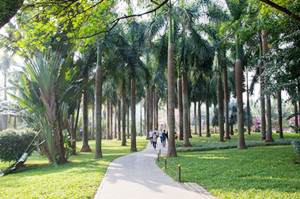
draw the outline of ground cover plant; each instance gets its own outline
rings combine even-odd
[[[107,168],[111,161],[120,156],[130,153],[130,144],[121,147],[121,142],[116,140],[103,140],[103,159],[94,159],[94,153],[95,141],[89,141],[90,147],[92,148],[92,152],[84,153],[79,153],[79,155],[71,156],[68,163],[57,167],[48,164],[48,158],[41,158],[37,156],[30,156],[26,163],[26,167],[21,169],[16,173],[5,176],[0,178],[0,198],[79,198],[93,198],[107,169]],[[145,137],[137,137],[137,147],[139,151],[143,150],[146,146],[147,142]],[[0,168],[3,168],[9,165],[9,163],[0,162]],[[81,143],[78,143],[78,148],[81,149]]]
[[[279,145],[277,146],[271,146],[249,147],[247,150],[235,149],[211,150],[207,151],[183,152],[178,153],[178,157],[168,158],[176,164],[180,164],[182,173],[181,181],[186,182],[195,182],[204,187],[214,195],[219,198],[279,198],[300,198],[300,165],[294,164],[294,160],[297,156],[291,145]],[[178,180],[178,175],[167,169],[166,173],[171,176],[174,180]],[[286,137],[293,138],[299,138],[299,134],[286,134]],[[158,162],[159,167],[164,168],[163,162]],[[191,143],[197,142],[192,138]],[[207,138],[212,140],[215,138]],[[214,145],[214,141],[210,141]]]
[[[190,144],[191,143],[193,147],[185,147],[187,148],[182,147],[183,141],[177,141],[176,145],[177,149],[178,152],[199,151],[213,150],[218,149],[222,149],[237,148],[237,134],[233,135],[231,135],[231,139],[229,140],[225,140],[225,142],[219,142],[219,135],[217,134],[212,134],[211,137],[205,137],[205,135],[202,137],[196,136],[198,135],[193,135],[193,139],[190,140]],[[278,134],[273,133],[274,142],[264,142],[266,141],[260,139],[260,133],[251,133],[251,135],[245,134],[245,138],[246,146],[249,147],[261,146],[272,145],[290,145],[293,140],[296,139],[300,139],[300,134],[290,133],[284,133],[284,138],[280,139]]]

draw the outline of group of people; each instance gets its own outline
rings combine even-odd
[[[156,131],[152,131],[149,133],[150,139],[150,141],[154,148],[155,149],[156,149],[157,141],[160,136],[160,138],[163,148],[164,147],[166,146],[166,142],[168,138],[168,132],[165,131],[165,130],[162,132],[155,130]]]

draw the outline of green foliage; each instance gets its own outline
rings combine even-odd
[[[291,143],[294,148],[295,151],[299,156],[300,159],[300,140],[299,139],[297,140],[293,140]]]
[[[182,153],[178,153],[178,157],[169,159],[176,164],[181,164],[182,178],[182,182],[195,182],[204,187],[219,199],[232,198],[236,198],[240,199],[249,198],[295,199],[300,197],[300,178],[299,165],[293,164],[294,154],[291,146],[271,146],[267,147],[253,147],[246,150],[235,149]],[[178,176],[167,170],[166,173],[176,180]],[[159,167],[163,168],[163,163],[159,163]]]
[[[37,133],[30,129],[24,130],[7,129],[1,132],[0,133],[0,160],[5,162],[16,161],[20,158],[27,148],[32,141],[36,134]],[[34,149],[34,145],[33,144],[28,150],[30,156],[31,150],[33,147]]]
[[[19,199],[44,198],[52,199],[63,198],[72,198],[76,199],[89,198],[93,198],[102,180],[111,161],[119,157],[130,153],[130,145],[124,147],[120,146],[120,142],[116,140],[102,140],[102,146],[103,158],[99,159],[94,159],[94,152],[82,153],[77,151],[78,155],[69,157],[69,163],[58,167],[54,167],[48,164],[48,160],[45,158],[31,155],[26,162],[26,167],[19,169],[18,172],[0,178],[0,198],[2,199],[21,198]],[[137,137],[137,145],[138,151],[144,150],[148,142],[144,137]],[[95,149],[95,141],[89,141],[89,144],[93,152]],[[8,166],[8,164],[0,161],[0,168]],[[81,149],[82,143],[77,143],[77,148]]]

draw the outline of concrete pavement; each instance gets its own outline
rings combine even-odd
[[[201,193],[188,190],[168,176],[156,165],[155,160],[157,153],[161,148],[162,155],[166,154],[167,147],[163,148],[159,139],[156,151],[153,149],[152,145],[148,144],[146,149],[140,152],[133,153],[116,159],[110,164],[106,173],[94,198],[97,199],[169,199],[194,199],[215,198],[207,193]]]

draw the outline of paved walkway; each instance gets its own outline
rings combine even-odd
[[[167,147],[163,148],[160,142],[159,142],[156,150],[153,149],[152,145],[148,144],[146,149],[140,152],[130,154],[116,159],[110,164],[107,171],[95,196],[95,199],[165,199],[169,198],[174,199],[195,199],[214,198],[206,192],[201,193],[188,190],[168,176],[156,165],[155,160],[157,153],[161,148],[162,154],[166,154]]]

